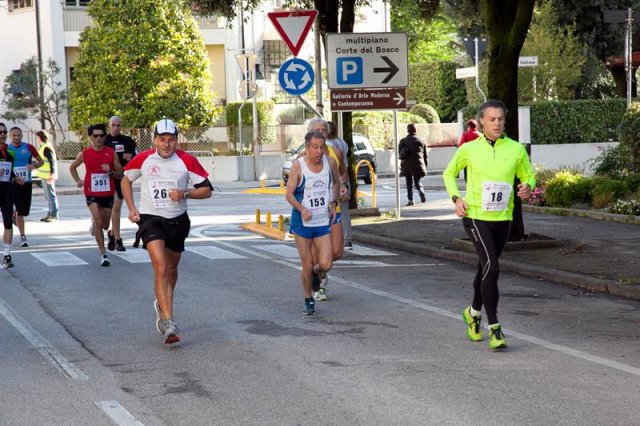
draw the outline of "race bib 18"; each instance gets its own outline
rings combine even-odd
[[[482,184],[482,211],[502,211],[507,210],[509,203],[513,186],[512,184],[506,182],[484,181]]]

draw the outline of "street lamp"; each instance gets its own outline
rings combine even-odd
[[[634,19],[640,20],[640,11],[633,12],[632,8],[628,8],[627,10],[622,9],[618,10],[604,10],[604,23],[620,23],[625,22],[625,57],[626,85],[627,107],[630,105],[631,101],[633,73],[632,54],[632,23]]]

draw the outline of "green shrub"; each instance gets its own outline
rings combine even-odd
[[[570,207],[576,204],[584,203],[590,201],[591,185],[591,180],[581,174],[568,171],[560,171],[552,178],[548,180],[545,188],[544,197],[546,205],[554,207]]]
[[[591,197],[591,203],[594,208],[602,208],[612,203],[616,200],[624,196],[627,189],[624,181],[620,180],[601,177],[596,177],[591,180],[592,184]]]
[[[632,102],[626,112],[623,119],[618,128],[617,135],[618,135],[619,147],[621,158],[627,160],[625,165],[629,175],[637,174],[640,170],[640,102]]]
[[[631,199],[629,200],[618,200],[611,205],[608,210],[611,213],[627,215],[640,215],[640,202],[636,199]]]
[[[436,110],[431,106],[427,104],[416,104],[410,109],[409,113],[417,115],[425,119],[426,123],[440,123],[440,119]]]
[[[375,149],[388,149],[392,147],[394,143],[393,120],[393,113],[372,111],[373,112],[354,112],[352,116],[352,126],[354,132],[360,133],[368,138]],[[426,123],[425,119],[417,115],[403,112],[398,114],[398,127],[402,133],[402,127],[409,123],[413,123],[422,124]]]
[[[637,192],[640,188],[640,174],[635,174],[637,175],[627,176],[624,178],[624,182],[629,193],[633,193]]]
[[[467,103],[464,82],[455,78],[455,70],[458,66],[452,62],[439,62],[437,63],[432,63],[410,64],[409,70],[410,78],[410,83],[407,89],[407,97],[414,100],[418,103],[425,103],[434,107],[438,113],[441,120],[445,122],[451,122],[456,120],[458,110],[464,107]]]
[[[626,166],[627,160],[624,156],[619,144],[618,146],[612,147],[605,147],[600,154],[600,155],[593,160],[594,168],[594,174],[597,176],[604,176],[614,178],[623,178],[627,173],[627,167]]]
[[[257,101],[257,109],[259,132],[258,136],[262,144],[274,143],[276,138],[275,133],[273,111],[273,101]],[[229,137],[229,141],[235,145],[238,141],[238,111],[242,103],[240,102],[228,103],[225,109],[225,115],[227,126],[227,132]],[[246,103],[242,110],[242,141],[245,146],[252,146],[252,138],[253,140],[252,127],[253,120],[252,113],[252,107],[251,103]]]

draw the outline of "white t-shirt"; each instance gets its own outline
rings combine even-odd
[[[173,202],[169,198],[170,189],[189,190],[189,180],[194,186],[207,180],[208,174],[195,157],[177,149],[173,156],[165,159],[158,155],[155,149],[151,149],[138,154],[126,165],[124,174],[133,182],[141,178],[141,194],[138,209],[139,213],[160,216],[170,219],[182,215],[187,209],[187,203],[185,199]]]

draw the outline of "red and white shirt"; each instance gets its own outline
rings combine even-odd
[[[124,168],[124,173],[132,183],[141,177],[141,196],[138,208],[139,213],[159,216],[170,219],[185,213],[187,209],[187,203],[185,199],[174,201],[169,200],[169,193],[170,189],[189,190],[189,180],[193,185],[197,185],[208,179],[208,174],[196,158],[181,150],[176,150],[172,156],[166,159],[157,154],[156,149],[150,149],[135,156]]]

